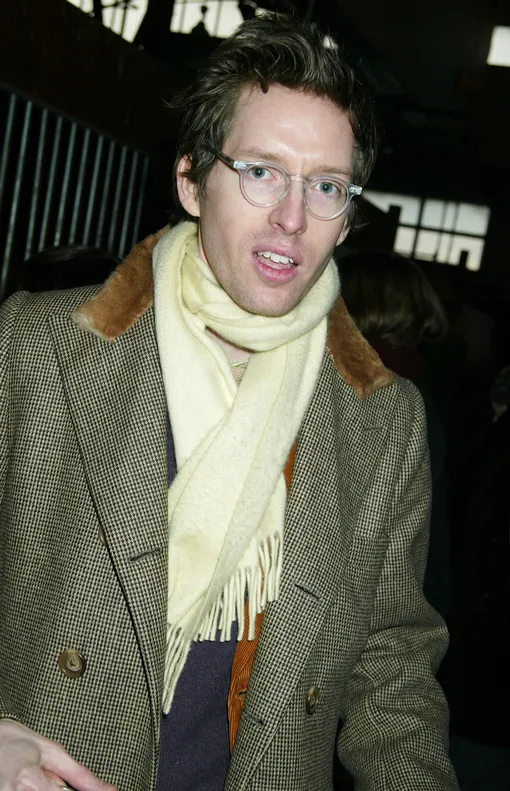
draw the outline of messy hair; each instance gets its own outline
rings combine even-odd
[[[179,127],[180,131],[175,168],[183,156],[188,156],[191,164],[187,177],[197,185],[199,195],[204,196],[207,178],[216,160],[210,149],[221,150],[231,131],[241,93],[245,88],[258,87],[266,93],[272,84],[308,92],[319,97],[329,99],[348,115],[352,130],[354,147],[352,181],[361,186],[365,185],[374,166],[378,147],[378,135],[372,99],[338,49],[325,47],[323,34],[315,23],[309,23],[290,16],[272,13],[266,13],[245,22],[215,50],[203,68],[196,76],[190,87],[169,105],[180,112]],[[355,210],[352,202],[346,212],[351,226]]]

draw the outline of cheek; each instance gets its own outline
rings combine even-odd
[[[221,229],[225,227],[225,221],[222,216],[221,201],[217,201],[212,192],[208,192],[207,197],[202,200],[200,205],[199,236],[202,254],[206,253],[206,260],[211,260],[216,257],[218,249],[221,249]]]
[[[318,266],[322,268],[334,252],[335,248],[343,241],[344,235],[344,226],[343,222],[340,223],[331,221],[332,227],[326,227],[322,224],[318,227],[314,229],[317,242],[315,248],[317,252],[318,262]]]
[[[226,251],[233,246],[238,230],[243,225],[238,212],[233,209],[231,201],[226,201],[223,195],[217,194],[211,190],[201,205],[200,224],[204,250]]]

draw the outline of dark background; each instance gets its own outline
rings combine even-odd
[[[485,65],[493,26],[510,24],[509,0],[384,0],[261,0],[259,5],[316,19],[333,35],[377,92],[383,131],[383,143],[377,168],[370,182],[369,189],[489,206],[491,214],[480,275],[468,279],[476,284],[474,292],[488,291],[498,299],[508,292],[510,267],[507,229],[510,206],[510,69]],[[159,167],[153,168],[140,233],[150,232],[165,223],[170,205],[169,166],[173,157],[172,116],[163,104],[184,83],[219,41],[210,37],[173,34],[168,30],[173,4],[170,0],[151,0],[134,45],[126,41],[65,0],[11,0],[0,31],[0,85],[132,147],[149,152]],[[352,245],[389,245],[396,223],[368,209],[374,221]],[[15,275],[10,271],[8,292],[15,284]],[[15,269],[21,262],[15,259],[9,266]]]

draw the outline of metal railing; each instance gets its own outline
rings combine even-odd
[[[64,244],[76,244],[99,247],[123,256],[138,239],[150,161],[146,153],[134,150],[78,123],[55,113],[15,94],[4,91],[0,93],[0,116],[4,121],[4,134],[0,141],[0,238],[4,239],[0,281],[0,301],[5,297],[9,283],[17,284],[17,273],[26,259],[43,249]]]

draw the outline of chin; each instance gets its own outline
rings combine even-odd
[[[289,303],[283,303],[276,304],[269,302],[263,302],[255,304],[251,301],[235,300],[239,306],[249,313],[256,315],[273,318],[283,316],[290,312],[300,300],[293,301]]]
[[[280,317],[285,315],[292,311],[296,305],[294,302],[292,305],[285,307],[267,307],[263,308],[259,311],[259,315],[269,317]]]

